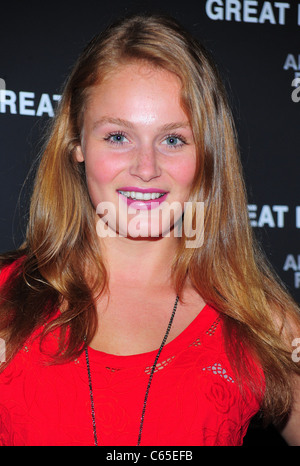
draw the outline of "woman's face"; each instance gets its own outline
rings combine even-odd
[[[78,162],[85,162],[87,184],[91,200],[98,214],[109,226],[110,231],[125,236],[135,237],[140,236],[160,236],[165,234],[183,214],[184,202],[188,200],[196,166],[196,151],[191,127],[180,101],[181,84],[179,78],[173,73],[144,64],[135,64],[123,65],[92,90],[84,117],[81,145],[77,149],[76,156]],[[135,236],[134,231],[141,232]]]

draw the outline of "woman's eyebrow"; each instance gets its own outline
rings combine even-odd
[[[182,122],[177,122],[165,124],[160,127],[159,128],[160,131],[166,132],[171,131],[176,129],[190,127],[190,125],[189,121],[186,121]]]
[[[93,125],[93,129],[97,129],[100,126],[108,123],[117,125],[125,127],[129,129],[133,129],[134,127],[134,123],[124,119],[105,116],[96,121]],[[166,132],[174,130],[180,128],[190,127],[190,124],[188,120],[187,121],[175,122],[168,123],[163,125],[159,127],[159,131],[166,131]]]
[[[97,129],[98,127],[107,123],[116,124],[114,125],[124,126],[130,129],[133,129],[134,125],[130,121],[119,118],[108,117],[104,116],[96,121],[93,125],[93,129]]]

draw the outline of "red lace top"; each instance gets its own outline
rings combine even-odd
[[[150,389],[144,421],[141,445],[164,446],[223,445],[241,445],[251,418],[259,410],[259,403],[248,389],[241,395],[225,352],[223,340],[222,323],[219,313],[207,304],[196,318],[177,338],[166,344],[160,356]],[[38,339],[31,339],[0,375],[0,445],[94,445],[87,367],[84,353],[73,362],[61,365],[46,365],[47,357],[40,352]],[[90,349],[89,353],[98,440],[99,445],[110,446],[136,445],[145,393],[150,373],[157,351],[128,356],[116,356]],[[55,345],[54,337],[48,344]],[[257,376],[261,371],[257,367]]]

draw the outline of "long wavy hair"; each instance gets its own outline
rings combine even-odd
[[[6,342],[7,364],[37,327],[44,325],[44,336],[55,329],[59,329],[59,342],[57,352],[53,355],[55,363],[66,362],[79,356],[85,344],[90,342],[97,328],[96,297],[108,291],[108,277],[102,260],[95,225],[95,211],[90,201],[85,178],[84,163],[78,163],[74,155],[75,147],[79,146],[84,112],[93,88],[123,64],[141,60],[176,74],[182,82],[182,104],[190,120],[197,149],[197,169],[189,200],[205,202],[204,242],[201,247],[185,248],[186,236],[180,238],[172,270],[174,289],[179,295],[187,277],[204,300],[220,311],[225,323],[227,350],[241,386],[246,382],[257,396],[261,396],[261,388],[251,376],[246,354],[250,354],[259,361],[264,371],[265,385],[262,407],[266,417],[276,419],[289,411],[292,398],[291,374],[300,370],[292,360],[290,347],[293,327],[299,329],[299,311],[296,305],[272,270],[254,237],[249,223],[246,194],[238,151],[236,132],[225,90],[216,67],[208,52],[173,19],[155,15],[136,15],[114,23],[90,42],[77,61],[67,81],[35,179],[25,242],[18,250],[1,256],[2,266],[19,259],[1,290],[0,331]],[[56,319],[50,319],[63,301],[69,305]]]

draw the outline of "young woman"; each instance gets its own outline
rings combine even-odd
[[[118,22],[91,41],[77,62],[66,84],[56,118],[36,175],[26,239],[19,251],[2,255],[0,324],[2,338],[5,342],[5,359],[0,376],[0,440],[8,445],[241,445],[251,418],[260,410],[267,420],[277,421],[289,415],[284,434],[291,443],[299,442],[296,388],[299,366],[292,359],[292,339],[299,335],[299,310],[274,276],[254,240],[249,226],[245,193],[232,118],[223,87],[215,67],[204,48],[176,23],[168,18],[138,15]]]

